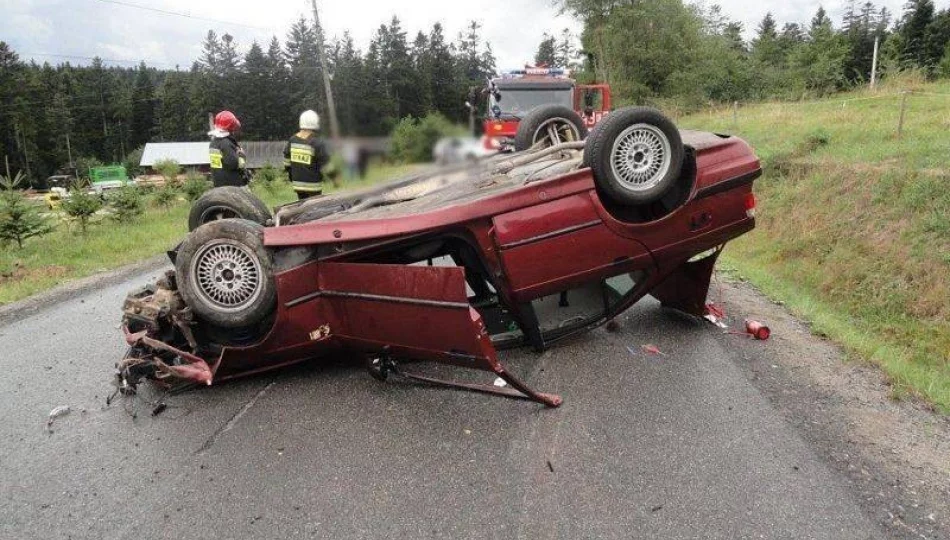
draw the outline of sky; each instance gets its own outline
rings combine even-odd
[[[56,63],[68,60],[75,64],[89,63],[83,57],[98,56],[116,65],[133,65],[142,60],[155,67],[188,69],[201,52],[201,42],[209,29],[233,35],[242,51],[255,39],[265,45],[274,34],[283,42],[290,25],[302,15],[310,16],[310,0],[0,0],[0,40],[8,42],[22,58]],[[470,19],[483,24],[483,35],[492,45],[500,69],[515,69],[531,61],[544,32],[558,33],[566,27],[578,34],[582,26],[569,16],[559,14],[553,0],[483,0],[467,2],[456,0],[317,0],[327,37],[339,36],[348,30],[364,50],[375,30],[397,14],[411,41],[419,29],[428,32],[434,22],[442,22],[448,37],[454,39]],[[724,14],[743,23],[749,36],[766,12],[771,11],[780,25],[785,22],[808,22],[821,3],[838,25],[847,0],[720,0]],[[886,6],[898,15],[905,0],[877,0],[874,4]],[[123,3],[188,14],[190,18],[134,8]],[[936,0],[937,8],[946,7],[950,0]],[[78,58],[47,56],[42,54],[73,56]]]

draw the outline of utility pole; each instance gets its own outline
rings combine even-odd
[[[326,95],[328,110],[330,118],[330,126],[331,136],[337,148],[340,137],[340,131],[328,68],[326,60],[324,35],[320,21],[316,0],[311,0],[316,34],[317,34],[318,56],[320,63]]]
[[[71,146],[70,142],[69,133],[67,132],[65,136],[69,161],[69,166],[71,170],[74,167],[73,162],[73,157],[71,151]]]
[[[879,36],[875,36],[873,51],[872,65],[870,81],[870,87],[872,90],[875,89],[876,83],[876,75],[878,59],[879,43]]]

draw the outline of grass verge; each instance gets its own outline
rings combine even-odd
[[[734,132],[747,140],[764,160],[765,174],[755,187],[759,200],[757,230],[731,243],[722,258],[725,266],[747,278],[769,296],[785,303],[795,314],[810,322],[815,332],[841,344],[853,356],[880,366],[892,383],[895,398],[908,394],[919,395],[944,413],[950,413],[950,172],[946,158],[950,151],[950,83],[914,85],[919,94],[908,95],[908,110],[903,137],[896,137],[899,100],[891,87],[876,94],[861,92],[811,104],[769,103],[741,108],[736,131],[731,111],[704,113],[679,120],[686,127]]]
[[[0,306],[20,300],[69,281],[141,261],[160,254],[173,247],[187,232],[187,217],[190,205],[181,197],[169,209],[149,208],[142,217],[133,223],[117,224],[106,216],[97,216],[86,234],[79,233],[79,226],[61,220],[53,232],[45,236],[28,240],[22,250],[11,244],[0,250]],[[407,172],[411,167],[399,166],[380,166],[371,168],[363,180],[345,184],[338,190],[355,190],[397,177]],[[287,182],[278,182],[272,190],[256,190],[257,194],[271,207],[295,200],[296,196]],[[328,191],[339,191],[331,186]]]

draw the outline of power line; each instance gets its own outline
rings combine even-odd
[[[175,16],[215,23],[220,24],[247,28],[270,32],[273,29],[246,24],[227,21],[192,15],[187,13],[172,11],[133,3],[125,2],[118,0],[96,0],[102,3],[107,3],[164,14],[164,15]]]
[[[31,57],[37,56],[81,60],[88,60],[92,61],[98,59],[104,62],[117,63],[138,64],[144,62],[148,65],[159,65],[173,67],[177,67],[178,64],[165,63],[159,62],[153,62],[150,64],[144,60],[129,60],[95,57],[76,55],[30,52],[21,52],[20,55]]]

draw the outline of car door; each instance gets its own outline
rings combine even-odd
[[[640,242],[631,238],[620,236],[606,226],[591,200],[591,193],[583,192],[493,217],[494,238],[507,280],[515,297],[523,302],[562,291],[611,276],[652,267],[653,261],[649,252]]]
[[[496,363],[495,352],[481,316],[468,302],[464,270],[458,267],[349,263],[319,263],[317,271],[318,289],[312,296],[325,304],[330,334],[342,344],[350,348],[368,351],[386,351],[395,356],[448,363],[468,368],[494,370]]]

